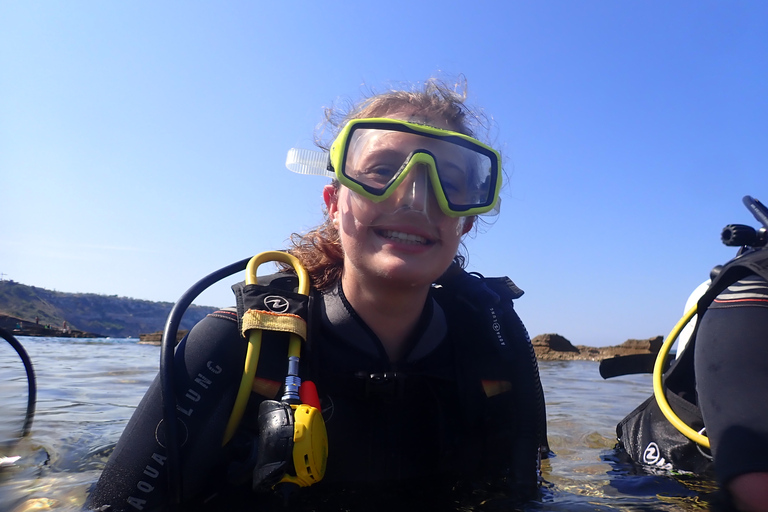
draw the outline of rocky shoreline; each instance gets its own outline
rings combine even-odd
[[[92,338],[104,338],[105,336],[99,334],[83,331],[66,326],[66,323],[60,327],[28,321],[14,316],[4,314],[0,314],[0,327],[15,336],[44,337]]]
[[[602,347],[595,347],[579,345],[574,345],[564,337],[558,334],[541,334],[531,340],[538,361],[555,361],[582,360],[599,361],[619,356],[642,354],[657,354],[663,342],[663,336],[658,336],[647,339],[630,339],[619,345]],[[106,336],[70,328],[42,325],[9,315],[0,314],[0,327],[16,336],[38,336],[84,338],[102,338]],[[140,334],[139,343],[146,344],[159,345],[162,337],[162,331]],[[177,331],[177,343],[188,333],[187,329]]]
[[[642,354],[654,354],[658,353],[663,343],[663,336],[658,336],[644,340],[630,339],[619,345],[603,347],[575,346],[564,337],[558,334],[543,334],[535,337],[531,341],[538,360],[543,361],[574,360],[583,360],[598,361],[619,356]]]
[[[657,354],[663,342],[662,336],[642,340],[630,339],[619,345],[602,347],[595,347],[579,345],[575,346],[564,337],[558,334],[544,334],[534,337],[531,341],[538,361],[579,360],[601,361],[605,359],[621,356],[640,354]],[[145,344],[160,345],[163,332],[158,331],[153,333],[141,334],[139,343]],[[177,333],[177,344],[188,331],[184,330]]]
[[[140,344],[157,345],[161,345],[161,342],[163,333],[161,330],[156,332],[150,333],[140,334],[139,341]],[[176,343],[180,342],[183,337],[190,331],[187,330],[179,330],[177,333]]]

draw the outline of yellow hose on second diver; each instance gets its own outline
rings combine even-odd
[[[226,445],[232,438],[242,418],[251,393],[260,354],[262,333],[261,329],[254,329],[249,334],[248,345],[246,354],[244,372],[232,412],[225,430],[222,446]],[[288,253],[279,251],[265,251],[251,258],[246,267],[246,285],[257,284],[257,276],[256,272],[259,265],[269,261],[278,261],[291,265],[298,276],[298,292],[308,296],[310,280],[307,271],[296,257]],[[289,356],[300,356],[301,340],[299,336],[291,333],[289,341]]]
[[[670,423],[680,432],[686,437],[700,445],[710,449],[710,444],[707,437],[695,431],[681,420],[671,408],[665,396],[662,380],[662,376],[666,358],[672,346],[685,326],[697,314],[697,307],[695,304],[680,320],[673,328],[660,349],[655,362],[653,373],[653,387],[654,395],[661,411]]]

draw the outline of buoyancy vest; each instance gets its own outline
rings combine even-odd
[[[524,293],[507,278],[488,278],[468,274],[456,265],[434,286],[417,328],[410,352],[403,361],[390,362],[376,338],[347,303],[340,286],[328,293],[311,292],[308,341],[302,355],[302,378],[314,381],[320,394],[329,442],[328,467],[324,482],[364,482],[405,481],[443,475],[457,477],[503,474],[517,491],[534,492],[538,483],[538,462],[541,453],[547,454],[545,406],[535,355],[526,331],[511,302]],[[285,369],[285,342],[264,343],[256,379],[271,394]],[[296,281],[289,273],[258,278],[266,286],[294,289]],[[235,286],[236,295],[242,296],[242,287]],[[242,318],[242,300],[238,299]]]
[[[654,396],[650,396],[618,424],[616,430],[620,446],[633,461],[647,467],[666,471],[687,472],[698,474],[707,474],[713,470],[712,458],[708,450],[703,449],[683,435],[668,421],[659,408]],[[768,247],[750,250],[738,256],[720,268],[709,287],[697,302],[697,320],[693,333],[684,350],[675,360],[662,377],[665,394],[671,408],[680,419],[696,431],[701,431],[705,426],[697,403],[694,367],[694,348],[699,325],[707,309],[717,296],[727,288],[742,279],[754,274],[768,280]]]
[[[335,482],[368,484],[395,481],[395,490],[414,482],[441,478],[446,483],[490,475],[502,478],[494,488],[517,499],[530,499],[537,490],[539,453],[547,454],[544,400],[532,345],[511,301],[523,294],[509,279],[472,276],[457,268],[448,272],[432,290],[409,358],[392,366],[385,355],[344,338],[374,335],[346,309],[342,295],[312,291],[309,298],[308,341],[302,349],[300,376],[317,384],[329,438],[328,470],[323,481],[296,494],[314,498]],[[191,506],[214,494],[238,500],[241,492],[249,492],[256,455],[257,412],[263,400],[278,400],[287,369],[288,335],[265,330],[253,390],[239,428],[228,445],[221,445],[242,377],[247,345],[239,327],[243,317],[242,285],[234,286],[240,307],[217,311],[199,322],[176,348],[174,359],[177,401],[184,503]],[[108,505],[115,511],[156,511],[166,507],[168,487],[160,377],[151,385],[125,429],[86,505],[93,509]],[[275,288],[277,294],[294,290],[298,279],[288,272],[258,278],[258,283]]]

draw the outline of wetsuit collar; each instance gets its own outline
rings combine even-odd
[[[322,304],[323,322],[327,324],[336,335],[346,343],[371,356],[387,358],[382,342],[359,316],[345,298],[340,280],[335,287],[322,294]],[[413,334],[407,342],[409,348],[404,359],[408,363],[414,362],[425,357],[435,349],[443,340],[447,333],[447,323],[444,312],[430,294],[421,315]]]

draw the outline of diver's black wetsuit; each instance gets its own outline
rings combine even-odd
[[[327,293],[314,292],[309,324],[309,345],[302,354],[302,377],[317,383],[328,434],[329,455],[325,480],[308,489],[313,493],[321,492],[324,486],[387,483],[400,485],[438,479],[453,481],[503,477],[509,491],[528,499],[536,490],[539,449],[546,447],[544,402],[536,362],[528,336],[503,289],[495,281],[496,294],[473,283],[464,296],[449,287],[433,288],[404,359],[390,363],[380,341],[347,303],[340,286]],[[253,456],[253,430],[258,402],[274,398],[287,366],[285,336],[265,333],[254,389],[246,414],[234,439],[222,449],[222,439],[242,375],[246,344],[239,334],[236,311],[226,310],[214,313],[196,325],[174,353],[179,419],[183,424],[181,451],[185,502],[197,502],[211,492],[239,483],[249,487]],[[125,430],[87,504],[91,509],[110,504],[112,510],[155,510],[166,505],[167,491],[159,377],[148,391]],[[273,279],[273,284],[296,278],[283,274]],[[466,279],[481,283],[462,272]]]
[[[765,403],[768,386],[768,282],[754,275],[731,286],[719,295],[704,314],[699,326],[695,349],[695,371],[699,404],[713,452],[717,477],[722,485],[741,474],[768,471],[768,408]]]

